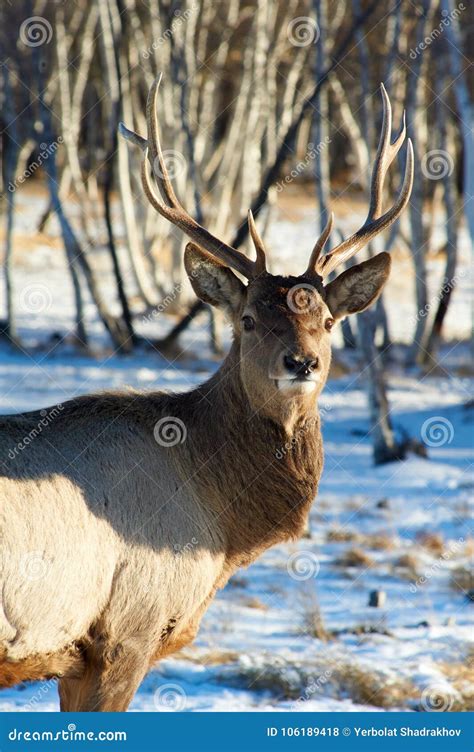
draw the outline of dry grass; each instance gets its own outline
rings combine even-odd
[[[469,557],[474,557],[474,537],[469,536],[466,541],[465,543],[464,550],[465,555]]]
[[[248,608],[264,611],[268,611],[268,606],[264,603],[257,597],[249,597],[241,599],[241,605],[242,605]]]
[[[412,554],[407,553],[399,557],[396,561],[394,565],[398,572],[399,576],[411,581],[413,580],[417,580],[419,576],[418,570],[419,566],[419,561],[417,557]]]
[[[454,712],[464,711],[465,712],[472,712],[474,709],[474,649],[470,649],[464,661],[439,664],[439,668],[449,680],[457,695],[453,700],[450,710]]]
[[[353,567],[362,568],[368,568],[374,566],[374,559],[368,554],[360,548],[351,548],[342,554],[342,556],[337,559],[335,563],[339,566],[349,568]]]
[[[348,693],[350,697],[355,703],[380,707],[385,709],[406,707],[409,703],[419,697],[419,692],[410,681],[403,679],[388,681],[384,676],[363,669],[357,666],[347,664],[337,670],[337,679],[343,691]]]
[[[199,663],[206,666],[211,666],[226,665],[237,662],[239,658],[239,654],[233,651],[224,651],[214,650],[199,657]]]
[[[440,557],[444,553],[445,549],[445,542],[442,536],[438,534],[430,533],[425,533],[417,536],[417,541],[419,545],[420,545],[435,556]]]
[[[396,541],[394,537],[383,534],[370,534],[363,536],[361,542],[368,548],[374,550],[383,550],[388,551],[394,549],[396,545]]]
[[[328,542],[353,542],[357,540],[359,536],[355,532],[341,528],[335,528],[328,531],[326,538]]]
[[[346,632],[360,636],[377,634],[393,638],[393,633],[381,624],[359,624],[348,630]]]
[[[450,583],[452,588],[467,593],[470,591],[474,590],[474,569],[465,566],[461,566],[453,570],[451,574]]]
[[[305,673],[301,668],[283,663],[270,663],[265,666],[239,666],[236,672],[226,673],[219,677],[225,684],[257,692],[263,692],[271,694],[276,700],[296,700],[301,696],[301,692],[307,681]]]
[[[239,664],[236,671],[232,667],[217,679],[229,685],[257,692],[264,692],[279,700],[313,699],[316,695],[341,699],[349,699],[358,704],[386,709],[412,709],[420,703],[420,690],[407,679],[389,679],[380,672],[368,670],[352,663],[342,663],[323,659],[318,665],[292,665],[282,661],[256,666]],[[315,677],[325,677],[324,682],[316,682],[317,688],[308,692],[315,682]]]
[[[325,642],[331,639],[332,635],[325,627],[316,592],[312,589],[307,588],[302,591],[300,597],[300,612],[302,619],[302,631],[314,638]]]

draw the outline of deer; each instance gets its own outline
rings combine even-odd
[[[195,294],[203,301],[222,310],[232,325],[233,339],[226,359],[210,379],[187,393],[113,391],[76,397],[56,407],[54,417],[35,431],[45,410],[0,417],[0,574],[0,686],[7,687],[24,681],[57,678],[61,711],[126,711],[146,673],[156,662],[193,642],[203,615],[217,593],[240,567],[247,567],[270,546],[300,538],[315,499],[323,466],[323,449],[318,399],[328,377],[331,359],[331,330],[343,317],[363,311],[376,301],[390,273],[391,256],[383,251],[346,269],[329,282],[327,276],[398,219],[408,203],[413,181],[413,148],[408,139],[404,177],[396,202],[383,213],[384,177],[406,138],[405,119],[392,142],[392,111],[386,90],[382,84],[383,122],[371,179],[369,212],[361,229],[326,253],[333,222],[332,214],[312,251],[305,272],[295,277],[268,273],[266,252],[251,211],[248,215],[249,231],[255,250],[255,260],[224,242],[195,221],[177,199],[163,158],[158,123],[159,76],[150,87],[146,109],[146,138],[120,125],[121,134],[142,151],[141,176],[144,193],[155,209],[188,237],[183,263]],[[18,448],[33,431],[34,437],[20,452]]]

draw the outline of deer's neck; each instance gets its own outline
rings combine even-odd
[[[235,345],[219,370],[207,383],[185,396],[181,417],[188,427],[186,443],[179,462],[202,503],[213,509],[226,541],[228,556],[239,565],[253,560],[261,551],[277,542],[299,536],[303,530],[311,504],[316,494],[323,461],[319,414],[315,405],[311,411],[295,408],[290,422],[286,413],[281,423],[252,410],[239,376],[238,351]]]

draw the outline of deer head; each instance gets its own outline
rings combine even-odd
[[[331,354],[331,332],[335,323],[347,315],[363,311],[376,301],[389,275],[391,261],[388,253],[383,252],[350,268],[328,283],[323,280],[340,264],[346,261],[399,218],[409,199],[413,180],[413,150],[409,138],[404,179],[397,201],[383,214],[382,207],[384,178],[406,137],[405,117],[395,141],[391,141],[391,104],[385,89],[381,84],[383,104],[383,123],[372,176],[369,213],[361,228],[325,255],[323,251],[331,233],[333,219],[332,214],[312,252],[306,271],[300,276],[276,276],[267,272],[265,249],[250,210],[248,215],[249,231],[257,254],[254,261],[216,237],[194,220],[181,205],[174,192],[162,153],[158,130],[157,97],[161,76],[151,85],[147,102],[147,139],[120,125],[120,133],[143,150],[141,177],[144,190],[153,207],[194,241],[186,246],[184,263],[193,288],[200,299],[225,311],[232,324],[239,355],[238,364],[242,384],[253,407],[271,413],[294,400],[302,404],[315,400],[327,379]],[[153,173],[161,198],[157,193],[149,173],[149,163],[153,168]],[[245,285],[234,270],[248,281]]]

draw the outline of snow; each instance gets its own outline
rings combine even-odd
[[[469,289],[465,243],[462,250],[460,283],[454,292],[440,368],[430,374],[404,374],[395,364],[390,373],[390,398],[395,426],[419,439],[429,433],[428,458],[411,455],[406,461],[373,468],[363,376],[355,370],[328,383],[321,400],[326,459],[319,494],[311,513],[309,538],[269,550],[247,570],[238,572],[207,611],[196,642],[177,657],[166,659],[146,676],[131,706],[131,711],[275,710],[375,710],[381,704],[359,694],[351,673],[355,668],[375,678],[385,690],[394,682],[411,681],[416,693],[388,704],[389,709],[417,709],[436,690],[451,703],[459,691],[447,677],[442,665],[465,663],[473,631],[472,602],[449,582],[453,571],[469,564],[472,511],[472,432],[467,405],[472,393],[472,381],[457,367],[465,361],[465,347],[457,342],[469,332]],[[105,336],[89,302],[86,313],[96,355],[81,354],[68,342],[47,340],[48,335],[73,329],[72,297],[60,250],[45,246],[41,253],[23,254],[14,275],[20,301],[18,315],[25,352],[0,351],[0,413],[45,407],[85,392],[128,385],[146,389],[190,390],[219,366],[210,353],[202,321],[195,321],[182,340],[183,355],[168,360],[152,351],[119,357],[104,348]],[[314,238],[312,211],[302,208],[297,222],[286,219],[284,210],[271,228],[270,243],[274,250],[274,265],[283,270],[293,263],[302,269]],[[398,342],[408,341],[414,305],[406,284],[408,259],[397,257],[386,297],[391,329]],[[57,687],[52,681],[0,691],[0,710],[58,710]],[[144,324],[143,333],[157,336],[171,325],[171,318],[161,315]],[[337,562],[356,547],[368,556],[366,564],[347,567]],[[430,290],[435,296],[444,264],[437,257],[430,261]],[[320,614],[329,640],[317,639],[307,625]],[[421,543],[421,536],[427,533],[442,537],[443,554]],[[370,591],[384,590],[387,604],[380,608],[367,607]],[[415,558],[416,573],[408,573],[399,561],[405,554]],[[344,531],[352,540],[334,540],[334,531]],[[21,214],[20,230],[32,231]],[[385,539],[387,545],[375,547],[375,536]],[[354,229],[359,218],[353,216],[347,229]],[[293,253],[294,237],[302,241]],[[94,263],[102,264],[100,253]]]

